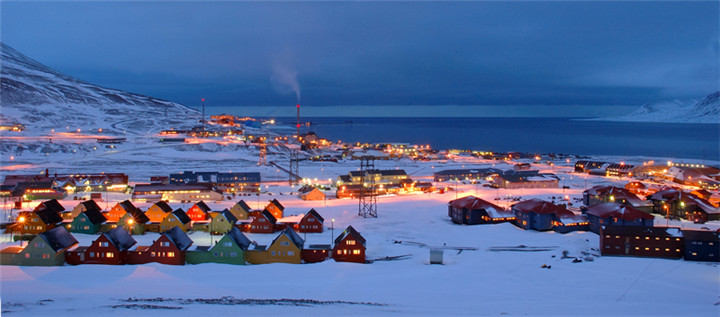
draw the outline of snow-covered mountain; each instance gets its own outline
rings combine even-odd
[[[36,128],[59,128],[68,126],[87,129],[102,127],[115,122],[117,128],[136,127],[143,131],[151,131],[172,126],[180,126],[197,122],[197,111],[176,103],[114,89],[97,86],[58,72],[22,54],[8,45],[1,43],[1,81],[2,87],[0,95],[0,117],[3,122],[25,124],[29,133]],[[119,121],[124,127],[118,126]]]
[[[689,99],[685,100],[664,101],[655,103],[645,104],[635,111],[624,116],[600,118],[599,120],[614,121],[645,122],[691,123],[720,123],[720,91],[708,95],[704,100]]]

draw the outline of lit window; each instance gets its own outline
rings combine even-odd
[[[114,253],[110,252],[109,251],[106,255],[107,258],[112,258],[114,257]]]
[[[174,252],[168,252],[167,255],[167,257],[174,257]]]
[[[352,254],[357,255],[359,255],[361,251],[361,250],[356,249],[352,251]]]

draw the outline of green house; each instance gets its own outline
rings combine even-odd
[[[198,246],[196,250],[186,251],[186,262],[189,264],[212,263],[220,263],[242,265],[246,264],[246,252],[251,242],[238,228],[234,227],[213,246]]]
[[[230,232],[231,228],[235,228],[235,223],[237,222],[237,218],[227,209],[226,209],[214,216],[210,222],[209,227],[209,232],[212,234],[224,234]]]
[[[60,226],[39,234],[24,247],[14,246],[8,247],[0,251],[0,264],[5,265],[36,266],[62,266],[65,262],[65,252],[79,243],[64,227]]]
[[[100,232],[102,227],[102,224],[106,222],[106,219],[100,210],[92,208],[94,209],[88,209],[78,214],[73,220],[70,225],[70,232],[77,233],[94,234]]]
[[[141,212],[133,214],[127,213],[120,218],[117,223],[117,227],[121,227],[125,228],[129,232],[134,235],[140,235],[145,234],[146,230],[145,224],[150,220]]]

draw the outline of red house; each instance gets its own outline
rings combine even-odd
[[[626,226],[614,226],[610,225],[602,229],[600,233],[600,247],[602,255],[620,255],[649,257],[672,258],[681,258],[683,255],[684,243],[682,233],[679,227],[648,227]]]
[[[276,224],[277,220],[268,210],[263,210],[258,216],[253,218],[249,225],[245,227],[246,232],[255,233],[274,233],[276,229]]]
[[[365,254],[366,246],[365,248],[366,241],[352,226],[348,226],[335,240],[335,247],[334,245],[332,256],[335,261],[342,262],[347,262],[366,263]]]
[[[310,245],[302,249],[301,254],[302,259],[304,263],[313,263],[322,262],[329,258],[331,253],[332,249],[331,245]]]
[[[323,233],[323,225],[324,219],[316,210],[312,209],[305,214],[305,215],[298,223],[293,225],[293,229],[297,232],[302,233]]]
[[[191,246],[193,242],[182,229],[176,226],[161,234],[159,239],[153,242],[152,246],[138,246],[135,251],[128,252],[128,264],[144,264],[154,262],[171,265],[185,265],[185,251]]]
[[[100,235],[90,246],[86,247],[82,246],[70,251],[66,251],[65,258],[66,262],[71,265],[90,264],[122,265],[127,263],[128,253],[129,248],[137,243],[124,228],[118,227]]]
[[[208,212],[212,210],[202,201],[200,201],[194,205],[187,211],[187,215],[189,216],[192,221],[201,221],[208,220],[209,218]]]

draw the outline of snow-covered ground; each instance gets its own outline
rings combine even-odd
[[[563,234],[522,230],[510,224],[463,226],[452,224],[447,216],[447,201],[472,194],[488,200],[507,197],[558,199],[568,195],[571,202],[580,197],[583,189],[598,184],[624,184],[627,180],[572,174],[567,166],[544,166],[543,170],[556,172],[571,189],[498,190],[471,184],[457,184],[459,190],[446,193],[379,197],[378,219],[357,217],[357,201],[348,199],[320,201],[304,201],[286,194],[295,189],[282,182],[268,183],[262,196],[243,197],[253,208],[266,204],[269,199],[278,198],[286,207],[286,214],[300,214],[314,207],[325,219],[326,233],[305,235],[308,244],[326,244],[348,225],[353,225],[367,240],[367,258],[372,259],[409,254],[409,259],[361,264],[328,262],[302,265],[278,264],[240,266],[213,264],[170,266],[155,264],[131,266],[109,266],[91,265],[44,268],[1,266],[2,312],[23,315],[127,314],[131,313],[173,315],[239,313],[253,315],[626,315],[644,314],[665,315],[717,315],[720,311],[719,301],[720,269],[717,263],[704,263],[679,260],[593,256],[594,260],[574,264],[571,259],[560,259],[565,249],[571,257],[586,258],[584,253],[597,254],[598,236],[589,232]],[[493,162],[465,158],[450,163],[398,161],[377,162],[380,168],[404,168],[410,175],[428,177],[437,169],[492,166]],[[323,163],[303,162],[300,169],[302,176],[320,181],[354,169],[357,162]],[[435,245],[474,247],[479,251],[445,251],[445,265],[429,265],[429,250],[394,242],[409,241]],[[551,251],[539,252],[489,251],[491,247],[519,245],[550,247]],[[157,166],[139,165],[130,176],[158,173]],[[210,236],[204,233],[191,233],[195,246],[210,244]],[[276,235],[248,234],[248,238],[267,245]],[[139,245],[149,245],[159,235],[150,233],[136,237]],[[231,206],[233,201],[209,202],[214,211]],[[253,167],[263,172],[266,179],[284,175],[262,167]],[[87,245],[97,236],[76,234],[81,245]],[[246,303],[238,299],[267,299],[272,301]],[[302,301],[276,302],[277,299],[315,300],[322,302]],[[189,204],[170,203],[172,207],[189,208]],[[11,244],[9,235],[3,235],[3,246]],[[65,208],[74,206],[75,201],[62,201]],[[499,199],[498,204],[504,207],[513,202]],[[673,222],[680,226],[698,226],[687,222]],[[118,194],[109,196],[113,201],[125,198]],[[720,227],[719,223],[708,223],[701,226]],[[455,187],[453,181],[438,185]],[[214,301],[199,301],[195,299],[223,299]],[[665,224],[665,219],[657,219],[658,224]],[[145,210],[149,204],[137,204]],[[510,167],[500,162],[497,167]]]

